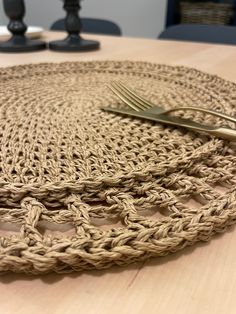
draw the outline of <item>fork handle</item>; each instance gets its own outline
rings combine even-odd
[[[208,130],[207,133],[211,133],[210,134],[215,136],[220,137],[227,140],[236,141],[236,131],[235,129],[231,129],[222,127],[219,127],[213,130]]]
[[[181,110],[186,111],[190,110],[195,111],[202,112],[216,116],[232,122],[235,123],[236,123],[236,118],[224,113],[208,109],[200,107],[197,107],[192,106],[188,107],[180,107],[167,110],[166,109],[163,113],[167,114],[173,112],[179,111]]]

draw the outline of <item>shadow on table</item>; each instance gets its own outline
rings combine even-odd
[[[137,263],[132,264],[127,266],[113,266],[107,269],[99,270],[95,270],[76,272],[62,274],[52,273],[44,275],[31,275],[8,273],[0,276],[0,283],[5,284],[10,284],[16,281],[29,281],[40,280],[47,284],[53,284],[62,280],[66,277],[68,278],[75,279],[85,274],[89,276],[96,277],[100,277],[106,274],[119,274],[125,271],[129,271],[136,270],[138,274],[141,269],[145,266],[152,267],[157,267],[160,265],[170,263],[186,255],[192,254],[192,252],[200,248],[210,245],[213,241],[217,241],[223,237],[227,233],[231,233],[235,230],[235,226],[232,226],[222,234],[218,234],[214,235],[210,241],[206,242],[198,242],[179,251],[168,255],[164,257],[151,258],[143,262]]]

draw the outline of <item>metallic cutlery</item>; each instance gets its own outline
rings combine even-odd
[[[183,111],[195,111],[202,112],[213,115],[226,120],[236,123],[236,117],[233,117],[224,113],[200,107],[187,106],[183,106],[166,110],[166,109],[151,103],[151,102],[144,98],[139,95],[121,82],[112,82],[108,87],[124,102],[131,108],[135,110],[136,111],[144,111],[152,109],[152,113],[161,114],[168,114],[172,112]]]
[[[236,123],[236,118],[223,113],[210,110],[204,108],[194,107],[180,107],[170,110],[166,110],[160,106],[156,106],[137,94],[132,90],[120,82],[113,82],[109,87],[123,102],[133,109],[133,110],[120,109],[107,107],[102,109],[106,111],[129,116],[153,121],[169,125],[183,127],[192,130],[200,132],[204,132],[214,136],[233,141],[236,141],[236,129],[233,129],[225,127],[218,127],[206,125],[192,121],[192,120],[177,117],[168,115],[168,113],[175,111],[182,110],[192,110],[199,111],[214,115],[229,121]]]

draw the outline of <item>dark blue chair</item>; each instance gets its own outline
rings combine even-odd
[[[189,24],[180,24],[169,27],[160,34],[158,38],[161,39],[186,41],[212,43],[221,44],[225,44],[236,45],[236,26],[215,25],[211,25]]]
[[[82,31],[86,33],[103,34],[110,35],[114,35],[121,36],[122,34],[120,27],[115,23],[111,21],[101,19],[89,18],[81,18],[82,27]],[[52,30],[63,31],[65,30],[65,19],[61,19],[53,23],[50,29]]]

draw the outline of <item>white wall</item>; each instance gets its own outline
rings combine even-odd
[[[6,21],[6,19],[3,12],[3,8],[2,1],[0,1],[0,25],[5,25]]]
[[[162,30],[164,28],[166,12],[166,4],[167,0],[84,0],[80,2],[82,7],[81,16],[92,17],[97,17],[110,19],[118,23],[122,29],[123,35],[152,38],[156,38],[157,36]],[[64,13],[62,9],[62,2],[59,0],[25,0],[26,4],[27,14],[25,20],[31,25],[40,25],[47,28],[57,19],[64,16]],[[2,11],[2,0],[0,0],[0,24],[4,24],[7,20]]]

